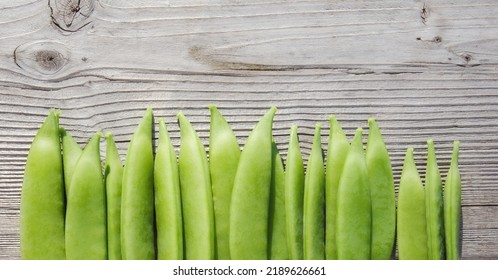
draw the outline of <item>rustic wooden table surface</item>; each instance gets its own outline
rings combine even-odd
[[[61,108],[61,123],[83,145],[96,130],[114,133],[123,160],[131,135],[146,107],[153,107],[156,116],[165,118],[177,150],[180,137],[175,115],[181,110],[191,120],[206,145],[208,141],[209,115],[208,104],[216,104],[232,125],[241,145],[260,116],[273,104],[279,108],[274,125],[275,138],[284,158],[291,124],[298,124],[304,157],[308,157],[315,122],[322,122],[324,149],[328,136],[328,117],[335,113],[350,138],[358,125],[367,128],[368,117],[376,117],[383,132],[392,160],[396,186],[399,181],[403,157],[407,147],[414,147],[420,174],[424,176],[427,139],[434,138],[442,176],[447,175],[453,139],[461,141],[460,169],[462,178],[463,259],[498,259],[498,2],[494,0],[419,0],[354,1],[296,0],[187,0],[0,0],[0,259],[19,259],[19,204],[24,167],[29,145],[50,107]]]

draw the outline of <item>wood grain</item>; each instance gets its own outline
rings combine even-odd
[[[396,185],[399,181],[404,153],[408,147],[414,147],[420,174],[424,174],[427,138],[434,139],[439,163],[443,177],[449,168],[452,141],[461,140],[460,164],[463,188],[463,259],[498,259],[498,61],[498,4],[495,0],[415,1],[334,1],[312,0],[202,1],[102,0],[98,1],[50,0],[19,0],[0,4],[0,259],[19,259],[19,200],[26,155],[35,133],[51,107],[62,108],[61,123],[83,145],[97,129],[114,133],[123,161],[128,141],[146,107],[153,107],[156,117],[165,117],[176,149],[180,143],[176,115],[181,110],[190,119],[207,147],[209,132],[209,104],[216,104],[232,125],[241,145],[260,116],[272,105],[278,106],[274,127],[275,138],[285,160],[290,124],[298,124],[304,157],[308,158],[315,122],[323,122],[323,145],[326,153],[329,115],[335,114],[350,138],[358,125],[367,128],[367,117],[375,116],[381,128],[392,159]]]

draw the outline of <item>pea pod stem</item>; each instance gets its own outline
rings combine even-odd
[[[180,112],[177,116],[180,128],[180,133],[181,141],[179,159],[179,169],[181,192],[184,229],[184,242],[185,246],[184,250],[185,258],[191,260],[206,260],[215,258],[215,234],[214,215],[211,184],[209,169],[206,152],[204,147],[196,132],[184,114]]]
[[[460,141],[454,141],[451,163],[445,182],[444,193],[444,222],[446,245],[446,256],[448,260],[458,260],[460,257],[461,244],[460,243],[460,233],[461,211],[461,179],[458,166]]]
[[[241,260],[247,260],[268,259],[268,214],[271,178],[272,156],[272,125],[274,116],[276,111],[276,107],[272,107],[260,120],[256,126],[251,132],[247,139],[240,158],[234,182],[230,213],[230,253],[232,259]]]
[[[20,246],[22,259],[65,259],[65,201],[63,175],[63,168],[59,130],[59,113],[52,108],[36,134],[29,150],[26,162],[22,186],[20,208]]]

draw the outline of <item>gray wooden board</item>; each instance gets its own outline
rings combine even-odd
[[[165,117],[176,149],[180,138],[175,115],[181,110],[190,119],[207,147],[209,132],[209,104],[216,104],[233,127],[241,146],[259,117],[272,105],[279,107],[273,128],[276,141],[285,160],[290,124],[298,124],[303,155],[308,158],[315,122],[323,123],[323,145],[326,153],[329,115],[335,114],[350,138],[359,125],[367,130],[367,119],[375,116],[381,128],[392,159],[396,185],[399,181],[404,153],[408,147],[414,147],[416,160],[423,178],[427,139],[434,139],[442,176],[446,175],[449,165],[453,140],[461,141],[460,169],[462,178],[463,259],[498,259],[498,37],[498,4],[495,0],[411,1],[391,0],[383,1],[257,0],[253,1],[157,0],[42,0],[0,1],[0,259],[19,259],[19,202],[26,155],[35,133],[51,107],[61,108],[61,124],[83,145],[96,130],[114,133],[123,161],[128,141],[146,107],[153,107],[156,117]]]

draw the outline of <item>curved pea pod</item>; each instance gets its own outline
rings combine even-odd
[[[209,161],[213,199],[215,220],[216,240],[216,259],[226,260],[230,259],[229,240],[229,218],[233,184],[240,156],[240,148],[235,135],[228,123],[216,107],[211,104],[210,109],[211,116],[210,123]]]
[[[435,149],[433,140],[427,140],[428,147],[428,151],[425,180],[425,196],[426,210],[427,230],[428,244],[427,242],[428,255],[428,259],[435,260],[439,260],[444,259],[445,248],[444,247],[444,225],[443,204],[442,181],[436,159],[435,153]]]
[[[372,237],[371,258],[375,260],[386,260],[391,258],[395,241],[396,223],[396,211],[394,182],[391,163],[388,152],[382,137],[379,127],[373,118],[368,119],[369,127],[369,131],[366,149],[366,158],[370,188],[372,208]]]
[[[154,187],[153,168],[154,164],[152,138],[153,124],[153,114],[152,109],[148,108],[146,112],[135,131],[128,148],[123,174],[122,191],[121,218],[121,250],[123,259],[142,260],[155,259],[154,212]]]
[[[159,120],[159,137],[155,160],[154,171],[154,189],[157,237],[157,257],[161,260],[179,260],[183,259],[183,228],[180,187],[177,158],[163,118]]]
[[[195,130],[185,116],[180,112],[177,116],[179,123],[181,140],[179,158],[179,169],[181,192],[182,205],[184,229],[185,258],[189,260],[194,260],[198,259],[203,260],[214,259],[215,255],[215,235],[214,214],[210,176],[206,152],[204,147]]]
[[[328,145],[328,151],[326,161],[326,187],[325,191],[326,201],[326,227],[325,231],[326,235],[325,243],[326,259],[337,259],[336,227],[337,223],[337,192],[346,157],[350,148],[348,140],[335,116],[331,115],[330,118],[330,131]]]
[[[248,260],[267,259],[268,249],[268,214],[271,178],[272,158],[272,128],[273,118],[276,111],[276,107],[272,107],[260,120],[256,126],[251,132],[247,139],[240,158],[237,170],[232,193],[232,199],[230,211],[230,250],[231,258],[237,260],[243,259]]]
[[[371,255],[371,208],[370,187],[368,177],[368,173],[365,156],[362,143],[362,129],[358,128],[356,132],[344,164],[343,171],[340,180],[337,195],[337,225],[336,229],[337,247],[337,255],[339,260],[350,259],[370,259]]]
[[[20,207],[20,243],[22,259],[65,259],[65,232],[64,228],[65,210],[65,201],[63,175],[63,167],[58,123],[59,113],[52,108],[35,136],[28,153],[23,180]]]
[[[121,203],[122,195],[123,167],[115,142],[111,133],[105,134],[107,146],[106,146],[105,178],[107,209],[107,226],[108,248],[108,258],[111,260],[118,260],[122,259],[121,252]]]
[[[325,259],[325,249],[324,245],[325,239],[325,177],[323,157],[321,145],[321,127],[318,123],[315,128],[312,148],[306,169],[304,192],[304,210],[303,227],[304,259],[311,260],[321,260]]]
[[[94,260],[100,260],[107,259],[107,240],[106,217],[106,193],[100,158],[99,143],[102,134],[98,131],[90,140],[84,149],[75,167],[70,186],[70,191],[67,200],[67,205],[65,229],[66,255],[67,259]]]
[[[427,259],[427,232],[426,217],[425,196],[423,186],[416,167],[413,155],[413,148],[408,148],[406,154],[399,185],[398,201],[397,228],[398,252],[400,260],[423,260]]]
[[[299,144],[297,129],[297,125],[292,125],[291,130],[285,168],[285,200],[286,216],[287,234],[289,255],[290,259],[297,260],[303,259],[303,218],[304,196],[304,167],[302,155]]]
[[[64,176],[65,192],[67,197],[69,190],[69,186],[71,181],[72,175],[74,172],[76,164],[78,160],[82,153],[82,150],[80,146],[68,132],[64,128],[60,127],[60,133],[62,145],[62,152],[63,164]]]
[[[444,222],[446,246],[446,256],[448,260],[456,260],[460,258],[460,248],[461,250],[460,238],[461,202],[461,179],[458,166],[459,148],[459,141],[455,141],[453,147],[453,151],[451,163],[445,182],[444,191]]]
[[[285,197],[285,175],[284,166],[276,144],[275,142],[272,142],[272,176],[270,188],[269,215],[269,244],[268,248],[269,250],[268,255],[269,259],[278,260],[285,260],[289,259],[288,247],[287,244],[286,220]]]

